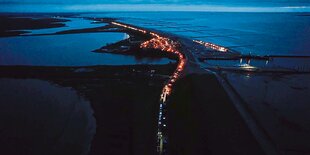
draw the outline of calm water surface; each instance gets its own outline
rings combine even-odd
[[[131,12],[121,13],[114,12],[101,14],[84,14],[84,16],[95,17],[116,17],[125,22],[140,26],[178,34],[191,38],[216,43],[237,50],[244,54],[275,55],[310,55],[310,26],[310,16],[302,16],[302,13],[221,13],[199,12]],[[74,147],[78,144],[84,147],[80,150],[87,150],[89,141],[92,136],[92,125],[91,108],[82,108],[88,103],[68,88],[62,88],[40,80],[26,80],[0,79],[0,92],[5,95],[0,95],[0,115],[6,119],[2,119],[1,131],[12,132],[17,131],[25,125],[34,125],[35,129],[26,128],[17,138],[28,135],[32,136],[34,131],[41,131],[44,139],[42,144],[29,143],[30,146],[38,146],[45,148],[50,141],[50,137],[61,137],[58,141],[72,142]],[[225,76],[229,82],[246,103],[256,119],[279,149],[287,153],[300,153],[309,151],[310,127],[309,112],[310,108],[309,103],[310,78],[308,74],[289,75],[279,74],[248,74],[230,73]],[[108,44],[124,39],[124,33],[92,33],[90,34],[79,34],[44,36],[0,38],[0,65],[74,66],[97,65],[117,65],[146,63],[163,64],[168,63],[170,59],[137,59],[131,56],[95,53],[89,52]],[[280,58],[269,62],[261,61],[251,61],[251,65],[263,67],[286,67],[292,69],[310,67],[308,59],[292,59]],[[240,63],[240,61],[213,61],[206,61],[206,65],[221,65],[232,66]],[[79,127],[80,123],[75,124],[76,118],[82,119],[87,128]],[[18,103],[13,96],[20,96],[26,103]],[[58,125],[51,131],[44,131],[49,127],[54,123]],[[57,115],[48,117],[44,114],[49,114],[49,110],[53,110]],[[58,127],[66,129],[64,134],[58,134]],[[65,127],[62,126],[64,120],[69,120],[69,125]],[[73,133],[68,132],[73,128],[81,129]],[[75,105],[74,112],[68,110],[71,105]],[[15,126],[10,124],[10,120],[18,122]],[[58,93],[71,94],[67,96],[58,96]],[[7,140],[13,134],[9,134],[2,140]],[[73,139],[72,134],[78,135],[79,139]],[[44,123],[40,118],[50,120]],[[63,146],[57,143],[56,149]],[[82,113],[74,113],[80,109]],[[35,125],[42,123],[43,127]],[[72,114],[69,118],[68,112]],[[4,104],[10,102],[14,104]],[[44,91],[40,90],[44,87]]]
[[[83,15],[85,16],[108,17],[116,17],[125,22],[144,27],[151,28],[185,36],[189,38],[196,39],[204,41],[211,42],[225,46],[241,52],[245,54],[249,53],[263,55],[272,54],[279,55],[283,54],[288,55],[310,55],[310,25],[310,16],[303,16],[303,13],[241,13],[219,12],[122,12],[116,13],[94,14]]]
[[[29,30],[25,30],[25,31],[29,32],[24,35],[44,34],[50,34],[63,31],[77,29],[81,29],[90,28],[99,27],[107,25],[108,24],[102,23],[94,23],[92,22],[94,21],[81,18],[63,18],[59,17],[59,19],[70,20],[66,22],[62,22],[66,25],[62,27],[52,28],[39,29]]]
[[[96,128],[96,122],[93,116],[93,111],[90,105],[89,101],[78,95],[76,91],[71,88],[62,87],[42,80],[34,79],[14,79],[0,78],[0,131],[1,135],[0,144],[1,152],[5,154],[25,154],[40,155],[45,154],[49,155],[60,154],[69,154],[84,155],[88,154],[93,136],[94,136]]]
[[[146,58],[140,58],[138,59],[133,56],[120,55],[103,53],[97,53],[91,52],[109,43],[113,43],[122,40],[128,36],[124,33],[86,33],[81,34],[52,35],[42,36],[22,36],[16,37],[0,38],[0,65],[20,65],[43,66],[80,66],[103,65],[122,65],[145,64],[167,64],[172,60],[165,58],[154,59]]]

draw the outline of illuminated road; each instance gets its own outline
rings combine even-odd
[[[143,43],[139,47],[143,49],[153,48],[151,49],[156,49],[176,55],[178,58],[178,65],[176,69],[172,75],[171,75],[169,80],[166,83],[164,87],[160,96],[159,112],[158,119],[157,143],[157,150],[159,154],[164,154],[166,150],[166,145],[168,141],[167,136],[166,130],[167,126],[165,112],[167,99],[168,97],[171,93],[173,85],[180,76],[184,69],[184,67],[186,63],[186,59],[184,55],[179,50],[179,43],[170,39],[166,37],[164,37],[154,32],[152,32],[137,28],[132,26],[117,22],[111,22],[111,24],[132,30],[140,32],[144,34],[150,34],[153,38]]]
[[[144,34],[150,34],[153,38],[149,40],[144,42],[140,45],[140,48],[145,49],[156,49],[176,55],[178,58],[178,64],[176,69],[169,79],[165,84],[162,90],[162,92],[160,98],[159,112],[158,119],[158,128],[157,135],[158,139],[157,144],[157,150],[159,154],[164,154],[166,150],[166,145],[168,141],[166,130],[167,126],[165,113],[166,105],[166,104],[168,97],[171,93],[173,85],[183,72],[186,64],[186,58],[183,53],[180,52],[179,47],[179,42],[170,39],[166,37],[164,37],[159,34],[145,30],[137,28],[132,26],[117,22],[111,22],[111,24],[132,30],[140,32]]]
[[[256,67],[250,65],[250,59],[244,63],[240,63],[240,65],[233,67],[212,66],[206,67],[202,65],[205,63],[198,60],[202,53],[204,57],[212,59],[229,59],[242,56],[241,54],[216,44],[196,40],[192,40],[171,34],[154,32],[118,22],[111,22],[113,25],[145,34],[153,37],[149,40],[144,42],[139,47],[143,49],[156,49],[176,55],[178,58],[178,63],[177,67],[164,86],[161,93],[160,98],[158,121],[157,142],[157,150],[159,154],[167,154],[167,145],[168,143],[166,113],[166,105],[173,88],[174,84],[179,78],[192,73],[213,73],[217,78],[227,92],[236,108],[248,125],[252,133],[263,148],[267,154],[276,154],[274,150],[269,143],[262,130],[261,130],[256,126],[255,121],[240,103],[242,102],[235,94],[230,86],[226,83],[224,79],[216,73],[216,71],[225,69],[230,70],[252,72],[261,71]]]
[[[111,24],[124,28],[139,32],[144,34],[148,34],[152,36],[152,39],[144,42],[140,45],[140,48],[145,49],[156,49],[176,55],[178,58],[178,63],[177,67],[174,72],[166,82],[162,90],[160,97],[159,111],[158,120],[158,128],[157,135],[158,139],[157,144],[157,150],[159,154],[165,154],[167,150],[166,145],[167,147],[168,140],[167,133],[167,129],[166,131],[168,125],[166,121],[166,104],[170,94],[171,94],[174,83],[181,77],[187,74],[194,73],[207,72],[201,68],[197,60],[192,53],[193,53],[193,42],[201,45],[205,48],[209,48],[216,52],[223,53],[228,54],[226,53],[231,53],[227,48],[217,45],[196,40],[189,40],[185,38],[176,37],[174,38],[179,38],[173,40],[158,33],[135,27],[123,23],[117,22],[111,22]]]

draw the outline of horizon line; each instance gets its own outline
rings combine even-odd
[[[161,12],[174,11],[179,12],[177,11],[184,12],[310,12],[310,6],[240,6],[218,5],[198,5],[164,4],[6,4],[0,6],[0,12],[14,13],[23,12],[38,12],[36,13],[43,12],[135,12],[139,12],[143,11],[148,12],[152,12],[156,11]],[[43,9],[42,6],[46,6]]]

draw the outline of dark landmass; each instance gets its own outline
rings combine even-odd
[[[157,124],[156,124],[158,109],[158,102],[163,84],[166,79],[158,76],[151,76],[147,70],[146,74],[143,70],[138,76],[135,72],[132,76],[122,76],[114,75],[115,77],[102,78],[98,77],[77,78],[69,79],[65,78],[54,81],[59,85],[72,87],[75,89],[83,96],[90,101],[93,109],[96,120],[97,131],[92,143],[90,153],[91,155],[108,154],[123,154],[121,155],[132,154],[143,155],[147,154],[151,155],[156,153],[156,140]],[[131,69],[127,69],[123,70],[126,72]]]
[[[149,49],[145,50],[140,48],[141,43],[145,41],[149,40],[153,37],[147,34],[142,34],[133,30],[120,28],[110,24],[108,24],[108,25],[100,27],[93,28],[81,29],[70,30],[58,32],[55,34],[66,34],[79,33],[100,32],[118,32],[127,33],[129,36],[129,38],[120,41],[115,43],[109,44],[93,51],[91,52],[104,53],[108,53],[126,55],[131,55],[140,58],[144,57],[161,58],[168,58],[174,60],[178,60],[178,57],[172,53],[169,53],[161,50],[153,49]],[[95,20],[100,20],[100,22],[110,22],[116,20],[112,18],[101,18]]]
[[[109,24],[110,25],[96,27],[94,28],[77,29],[67,30],[54,33],[56,34],[52,34],[50,35],[61,34],[67,34],[82,33],[100,32],[123,32],[125,31],[121,31],[117,29],[113,30],[109,30],[112,28],[116,28],[114,26]]]
[[[141,155],[150,154],[148,155],[156,154],[156,140],[157,124],[156,124],[158,109],[158,99],[163,85],[164,79],[152,78],[148,76],[140,77],[140,78],[136,76],[135,78],[105,79],[96,78],[78,79],[61,79],[57,80],[57,83],[63,86],[69,86],[74,88],[83,96],[90,101],[93,109],[96,120],[96,133],[91,146],[90,155],[113,154],[125,155],[134,154]]]
[[[174,71],[176,64],[170,64],[166,65],[135,65],[129,66],[131,65],[125,66],[96,66],[74,67],[59,67],[37,66],[0,66],[0,77],[23,78],[55,78],[63,77],[64,78],[121,78],[119,77],[127,78],[131,78],[135,79],[138,76],[159,76],[159,77],[163,76],[167,77],[170,73]],[[150,72],[153,70],[153,73]]]
[[[179,154],[189,155],[193,154],[197,155],[214,154],[212,155],[232,154],[236,155],[247,154],[255,154],[260,155],[264,153],[250,131],[240,115],[231,102],[228,96],[214,75],[205,74],[201,75],[195,74],[183,78],[177,81],[172,95],[169,101],[167,110],[168,116],[168,131],[169,143],[168,150],[171,155],[181,155]]]
[[[117,19],[112,18],[86,18],[84,19],[96,21],[98,23],[108,23],[108,25],[92,28],[78,29],[68,30],[57,32],[53,34],[40,34],[32,35],[30,36],[51,35],[73,34],[80,33],[107,32],[118,32],[127,33],[130,37],[121,41],[104,46],[99,49],[93,51],[93,52],[104,53],[109,53],[127,55],[133,55],[139,58],[146,57],[159,58],[163,58],[167,57],[173,60],[177,60],[177,57],[173,54],[165,52],[160,50],[156,50],[152,49],[144,50],[139,47],[141,43],[152,38],[150,35],[140,33],[132,30],[116,27],[109,23]],[[39,18],[31,18],[28,16],[23,17],[23,16],[16,18],[16,16],[0,15],[0,22],[5,24],[0,26],[0,37],[18,36],[28,32],[22,30],[29,29],[35,29],[50,28],[66,26],[63,22],[69,21],[63,19],[51,18],[46,15],[45,14],[46,18],[38,15],[35,15]],[[71,14],[67,15],[55,14],[51,14],[55,16],[69,17],[72,16]]]
[[[94,51],[92,52],[105,53],[109,53],[125,55],[131,55],[140,58],[144,57],[161,58],[168,58],[172,60],[178,60],[177,56],[171,53],[165,52],[161,50],[155,49],[150,49],[144,50],[146,49],[141,49],[138,45],[127,43],[128,41],[128,39],[121,41],[114,44],[113,44],[103,47],[100,49]],[[125,47],[123,50],[122,47]],[[104,50],[107,49],[109,50]]]
[[[34,29],[51,28],[61,27],[65,26],[65,24],[61,22],[64,22],[68,21],[68,20],[53,18],[48,17],[44,18],[34,19],[36,18],[22,17],[17,17],[19,18],[2,15],[0,15],[0,24],[1,22],[0,29],[0,37],[15,36],[25,33],[27,32],[22,30],[30,29]]]
[[[165,65],[143,65],[121,66],[96,66],[74,67],[23,66],[0,66],[0,78],[36,79],[45,80],[63,87],[69,87],[74,89],[82,96],[89,100],[94,111],[94,115],[96,120],[97,130],[91,146],[90,154],[96,155],[99,154],[139,154],[143,155],[148,154],[157,154],[156,150],[158,105],[159,99],[164,83],[175,70],[176,64],[173,63]],[[142,50],[139,47],[140,43],[151,38],[149,35],[145,35],[129,30],[116,27],[110,24],[96,28],[69,30],[56,33],[51,35],[97,32],[124,32],[130,35],[130,38],[104,47],[114,51],[109,53],[133,55],[140,57],[166,57],[162,51],[156,51],[157,53],[152,53],[155,51]],[[66,21],[52,18],[42,18],[34,19],[27,17],[18,18],[6,17],[1,17],[2,21],[9,23],[6,27],[2,26],[0,36],[17,36],[26,32],[17,30],[48,28],[65,26],[61,23]],[[40,148],[28,148],[23,144],[28,139],[15,140],[13,143],[20,145],[13,148],[10,144],[1,146],[10,146],[1,150],[8,154],[14,152],[18,154],[33,154],[32,150],[40,150]],[[73,148],[79,146],[70,146],[62,153],[69,154],[78,154]],[[115,19],[105,18],[101,19],[92,19],[98,22],[109,22]],[[24,149],[19,152],[15,150],[26,147],[28,151],[23,153]],[[128,48],[120,52],[121,46],[128,46]],[[169,57],[176,59],[171,54]],[[14,26],[17,22],[19,26]],[[45,151],[49,154],[49,150]],[[43,150],[37,152],[43,152]]]
[[[158,107],[159,97],[163,86],[168,77],[174,70],[175,64],[167,65],[144,65],[122,66],[101,66],[79,67],[45,67],[23,66],[0,66],[0,78],[15,78],[40,79],[49,81],[63,87],[70,87],[74,89],[82,96],[89,100],[94,111],[94,116],[96,120],[96,134],[92,143],[90,153],[91,155],[106,154],[118,154],[127,155],[125,154],[149,155],[156,154],[156,140]],[[0,145],[2,153],[10,154],[10,152],[16,152],[17,148],[22,148],[27,143],[22,143],[28,139],[15,140],[16,147],[1,148],[7,145]],[[73,147],[78,147],[77,145],[70,148],[66,148],[65,154],[70,155],[74,155],[78,154]],[[17,152],[21,154],[32,154],[31,148],[26,148],[29,152]],[[50,150],[45,150],[48,155]],[[40,150],[40,148],[32,148],[33,149]]]
[[[39,14],[23,14],[25,15],[19,14],[0,14],[0,23],[2,23],[0,26],[0,37],[4,37],[17,36],[28,32],[24,30],[40,29],[49,28],[54,28],[61,27],[65,26],[65,22],[70,21],[68,20],[59,18],[57,17],[74,17],[77,14],[43,14],[45,15]],[[110,28],[115,28],[114,26],[109,24],[105,26],[101,26],[94,28],[77,29],[61,31],[54,34],[49,34],[47,35],[64,34],[82,33],[97,32],[110,32],[112,31],[108,29]],[[93,20],[95,24],[104,23],[108,23],[115,20],[116,19],[110,18],[83,18],[89,20]],[[117,31],[118,32],[124,32],[117,30],[113,30],[113,32]],[[135,34],[136,32],[131,31]],[[54,18],[52,17],[56,17],[58,18]],[[140,36],[142,36],[141,33]]]
[[[78,67],[55,67],[13,66],[0,66],[0,77],[9,78],[33,78],[46,80],[64,87],[71,87],[78,91],[79,94],[89,100],[94,111],[94,115],[96,119],[97,130],[92,144],[90,154],[94,155],[101,154],[135,154],[148,155],[157,154],[156,150],[158,107],[160,95],[165,82],[174,71],[177,64],[169,64],[167,65],[146,65],[124,66],[100,66]],[[168,150],[171,155],[190,154],[264,154],[253,137],[240,115],[236,110],[223,89],[214,76],[205,74],[206,75],[190,75],[185,77],[177,82],[168,104]],[[174,56],[158,50],[142,50],[139,46],[141,42],[150,39],[151,36],[138,33],[131,30],[121,28],[110,25],[94,28],[63,31],[51,35],[64,34],[98,32],[124,32],[130,35],[130,38],[101,48],[93,52],[101,52],[132,55],[144,57],[168,57],[172,59],[178,59]],[[32,28],[45,28],[54,26],[58,27],[64,25],[58,25],[60,21],[49,19],[30,24],[33,19],[22,18],[18,25],[39,25]],[[25,32],[16,32],[7,31],[5,27],[1,27],[0,36],[9,36],[18,35]],[[114,19],[105,18],[93,20],[100,22],[108,22]],[[32,29],[30,28],[20,27],[18,29]],[[77,154],[69,151],[65,154]]]

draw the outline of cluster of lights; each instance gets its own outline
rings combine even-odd
[[[177,50],[178,43],[168,38],[164,37],[162,37],[156,33],[150,32],[150,34],[154,37],[150,40],[145,42],[140,45],[141,48],[149,48],[158,49],[167,52],[172,53],[178,56],[179,61],[178,66],[174,73],[173,74],[170,79],[164,87],[163,90],[161,97],[161,98],[164,102],[166,100],[166,96],[171,94],[171,89],[173,84],[180,75],[180,74],[183,70],[185,65],[185,60],[184,55],[180,52]]]
[[[183,70],[185,65],[185,58],[183,54],[177,50],[178,43],[170,39],[165,37],[161,37],[160,35],[153,32],[149,32],[150,35],[154,37],[150,40],[145,42],[140,45],[141,48],[148,48],[159,49],[166,52],[172,53],[178,56],[179,61],[178,66],[174,73],[173,74],[170,79],[164,87],[163,90],[161,99],[164,99],[165,101],[166,95],[170,95],[171,93],[172,84],[176,81],[177,78],[179,78],[180,74]],[[148,32],[144,30],[134,27],[120,23],[116,22],[111,22],[112,24],[129,29],[136,31],[138,31],[145,34]]]
[[[197,40],[193,40],[193,42],[200,44],[208,48],[210,48],[217,51],[222,52],[226,52],[229,50],[226,48],[212,43],[206,42],[205,42]]]
[[[179,77],[184,68],[186,60],[184,56],[178,49],[178,43],[170,39],[165,37],[161,37],[160,35],[153,32],[150,32],[150,34],[153,38],[152,39],[141,44],[139,47],[143,49],[148,48],[158,49],[162,51],[172,53],[178,56],[178,64],[177,68],[172,75],[165,85],[162,91],[160,101],[161,99],[159,114],[158,122],[158,126],[159,126],[157,135],[158,139],[158,151],[161,155],[162,154],[164,149],[163,147],[165,139],[165,136],[163,135],[162,128],[166,128],[167,126],[164,122],[165,118],[163,113],[164,111],[163,109],[166,102],[166,98],[171,94],[172,88],[172,87],[175,82]]]
[[[112,24],[122,27],[136,31],[138,31],[145,34],[148,32],[142,29],[137,28],[123,24],[116,22],[111,22]]]
[[[239,68],[246,69],[251,69],[249,70],[253,69],[257,69],[256,68],[255,66],[252,66],[248,64],[243,64],[239,65],[241,67]]]
[[[178,60],[179,59],[177,68],[172,75],[165,85],[162,91],[160,101],[161,101],[160,105],[158,123],[158,131],[157,135],[158,139],[158,150],[159,154],[162,154],[164,150],[165,136],[162,131],[162,128],[166,128],[168,126],[163,122],[165,122],[164,111],[164,104],[166,104],[166,100],[169,95],[171,94],[172,88],[172,87],[175,82],[179,77],[184,68],[186,60],[184,56],[181,52],[178,51],[178,43],[168,38],[162,37],[156,33],[150,32],[150,34],[154,37],[150,40],[145,42],[140,45],[141,48],[150,48],[162,50],[162,51],[172,53],[178,56]]]
[[[143,42],[139,47],[143,49],[150,48],[162,50],[162,51],[172,53],[178,56],[178,60],[179,59],[177,68],[172,75],[163,88],[160,101],[161,101],[160,106],[159,115],[158,126],[159,124],[158,133],[158,150],[161,154],[163,151],[163,145],[165,137],[162,132],[161,127],[166,128],[167,126],[166,124],[161,122],[165,119],[163,112],[164,105],[166,102],[166,98],[171,94],[172,88],[172,87],[175,82],[180,76],[181,73],[184,69],[184,65],[185,67],[186,60],[184,56],[178,49],[178,43],[170,39],[165,37],[161,37],[160,35],[153,32],[149,32],[149,34],[153,37],[151,40]],[[116,22],[112,22],[112,24],[129,29],[136,31],[138,31],[145,34],[148,32],[147,31]]]

